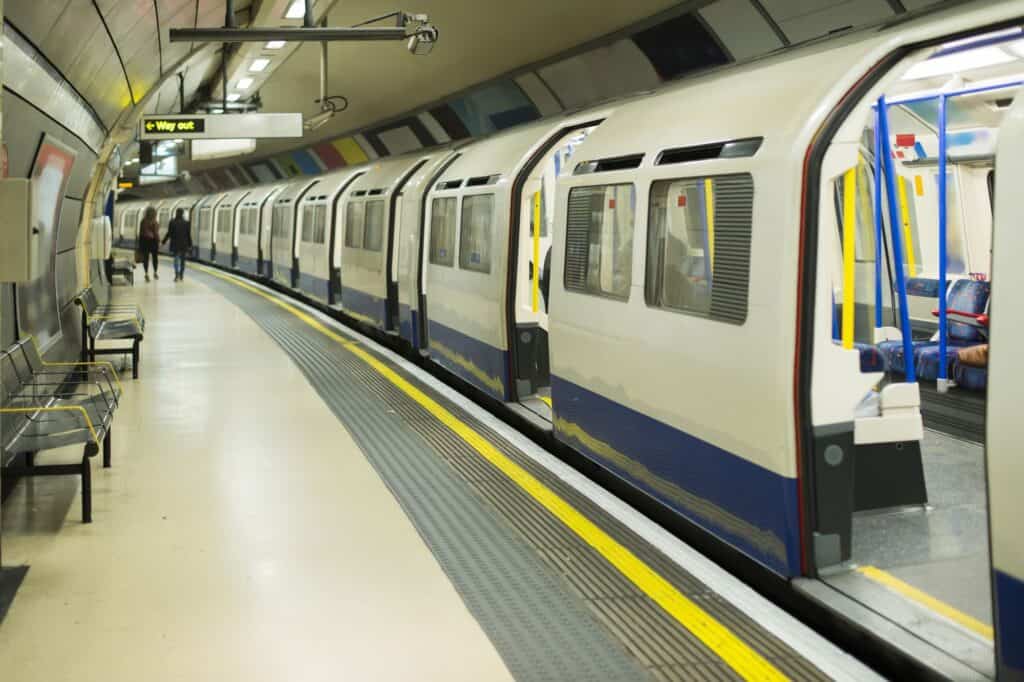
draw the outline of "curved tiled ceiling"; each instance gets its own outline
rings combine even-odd
[[[190,50],[190,44],[168,42],[168,26],[222,26],[224,22],[224,0],[8,0],[4,4],[4,19],[38,48],[75,88],[93,109],[102,125],[109,130],[123,113],[140,101],[169,69],[186,57]],[[188,80],[187,99],[212,72],[218,62],[207,58],[205,64],[188,65],[195,71]],[[235,4],[236,12],[246,10],[251,3],[247,0],[238,0]],[[164,111],[174,109],[177,101],[154,104]]]

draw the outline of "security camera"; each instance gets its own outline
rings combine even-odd
[[[413,54],[419,56],[429,54],[437,41],[439,33],[436,27],[431,24],[425,23],[418,27],[408,41],[407,48]]]
[[[327,123],[333,116],[335,112],[334,109],[324,109],[317,114],[305,120],[303,124],[304,129],[308,131],[315,130]]]

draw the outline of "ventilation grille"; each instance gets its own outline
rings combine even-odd
[[[655,165],[668,165],[714,159],[753,157],[760,148],[763,141],[763,137],[755,137],[693,146],[670,149],[661,152]]]
[[[440,183],[439,182],[438,189],[443,190],[455,189],[460,187],[462,183],[461,179],[457,180],[452,180]]]
[[[579,175],[620,170],[630,169],[639,167],[643,159],[644,154],[635,154],[624,156],[614,157],[592,161],[582,162],[575,167],[574,171],[574,175]]]
[[[750,255],[752,232],[752,215],[754,192],[753,178],[749,173],[715,177],[714,215],[715,227],[715,255],[710,318],[736,324],[744,324],[747,314],[749,291]]]
[[[564,281],[566,289],[586,291],[586,275],[588,267],[589,249],[589,235],[591,220],[591,198],[594,193],[603,193],[604,187],[598,188],[576,188],[570,194],[567,210],[566,251]]]
[[[496,183],[500,177],[500,174],[493,174],[495,175],[484,176],[480,176],[469,178],[466,182],[467,187],[492,185]]]

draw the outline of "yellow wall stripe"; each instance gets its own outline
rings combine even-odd
[[[841,336],[843,349],[852,349],[854,341],[855,305],[855,257],[856,235],[856,169],[850,169],[844,174],[843,183],[843,292]]]
[[[539,309],[539,281],[541,268],[540,257],[540,228],[541,206],[541,194],[539,191],[534,193],[533,200],[533,263],[532,310],[535,314]]]
[[[914,178],[915,194],[918,196],[924,196],[924,190],[923,179],[921,175],[915,175]]]
[[[529,473],[501,452],[489,441],[354,341],[335,332],[307,313],[249,284],[201,266],[196,267],[202,271],[254,293],[287,311],[357,356],[442,423],[520,487],[588,544],[593,547],[610,563],[746,680],[783,680],[788,679],[773,665],[627,549]]]
[[[906,181],[904,177],[898,176],[898,194],[904,237],[904,242],[906,249],[906,255],[909,275],[912,277],[917,274],[911,225],[908,202],[906,185]]]
[[[861,574],[889,588],[907,598],[918,603],[991,641],[994,635],[993,628],[924,592],[910,585],[889,573],[874,566],[861,566],[856,569]]]
[[[714,223],[715,219],[714,208],[713,182],[710,178],[705,180],[705,202],[708,244],[709,248],[709,262],[711,271],[713,274],[714,263],[715,241],[715,227]]]

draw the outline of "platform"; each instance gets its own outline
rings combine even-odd
[[[338,680],[516,680],[874,679],[873,673],[645,518],[425,372],[311,309],[218,271],[191,268],[184,284],[164,280],[117,291],[143,305],[148,321],[141,380],[129,383],[116,427],[114,467],[94,475],[94,524],[83,526],[72,511],[77,491],[71,478],[22,482],[3,506],[4,565],[29,567],[0,628],[0,660],[22,680]]]

